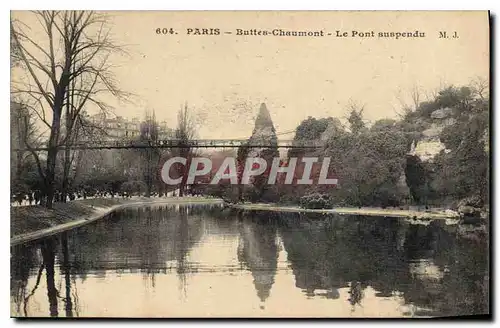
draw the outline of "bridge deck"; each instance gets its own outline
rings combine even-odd
[[[262,142],[255,144],[249,144],[247,139],[242,140],[232,139],[204,139],[184,141],[172,139],[167,140],[149,141],[109,141],[73,144],[70,148],[75,150],[94,149],[98,150],[111,149],[136,149],[159,148],[237,148],[241,147],[258,148],[268,148],[272,147],[283,148],[291,148],[314,149],[321,148],[321,145],[316,141],[304,141],[282,140],[278,141],[277,144]],[[31,150],[38,151],[47,151],[49,147],[35,147]],[[12,151],[26,151],[29,149],[19,149],[17,148]],[[66,146],[60,146],[59,149],[63,150]]]

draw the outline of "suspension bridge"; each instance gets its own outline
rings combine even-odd
[[[279,140],[275,143],[266,140],[250,143],[248,139],[200,139],[188,140],[168,139],[166,140],[146,140],[142,141],[134,140],[110,140],[74,143],[68,147],[72,150],[94,150],[117,149],[141,149],[164,148],[238,148],[242,147],[255,148],[272,148],[270,147],[285,148],[314,149],[321,148],[321,146],[317,140],[307,140],[303,141],[291,140]],[[25,148],[14,148],[13,151],[48,151],[50,147],[44,146]],[[62,145],[57,147],[60,151],[66,149],[66,146]]]
[[[261,140],[257,142],[249,142],[249,138],[235,138],[231,139],[199,139],[185,140],[175,139],[153,140],[122,139],[118,140],[109,139],[100,141],[96,140],[90,140],[74,143],[68,147],[72,150],[95,150],[118,149],[137,149],[160,148],[238,148],[244,147],[251,148],[269,148],[274,147],[292,149],[317,149],[322,147],[321,143],[316,140],[277,140],[277,143],[274,143],[270,140]],[[48,151],[50,147],[44,146],[38,146],[27,148],[15,148],[11,150],[17,152],[22,151]],[[294,129],[276,133],[276,136],[281,136],[293,134],[297,131]],[[57,147],[60,151],[66,149],[66,145],[61,145]]]

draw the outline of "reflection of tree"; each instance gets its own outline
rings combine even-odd
[[[38,272],[35,285],[30,294],[25,297],[23,302],[24,306],[23,305],[24,315],[27,316],[28,316],[27,308],[29,303],[28,304],[29,299],[33,296],[37,289],[40,283],[42,274],[45,268],[44,264],[41,264],[39,269]],[[19,314],[19,310],[18,308],[18,312]]]
[[[440,226],[431,224],[430,226],[411,226],[408,231],[406,239],[406,261],[410,264],[407,283],[403,287],[405,302],[416,305],[420,310],[416,314],[428,314],[425,309],[432,310],[431,315],[460,315],[483,314],[488,313],[488,298],[489,286],[488,257],[487,246],[481,241],[476,244],[464,239],[456,238],[446,231]],[[425,268],[418,270],[418,265],[423,266],[422,261],[425,261]]]
[[[486,245],[481,242],[474,244],[467,240],[456,238],[453,233],[446,230],[444,225],[434,222],[429,225],[410,225],[399,220],[386,218],[334,217],[287,215],[286,223],[280,231],[296,281],[296,286],[313,296],[316,289],[330,290],[349,286],[350,297],[349,301],[353,304],[359,304],[362,298],[364,288],[370,285],[376,292],[375,297],[391,297],[394,291],[402,292],[405,302],[416,306],[418,315],[461,315],[486,313],[488,309],[488,270]]]
[[[263,221],[243,220],[241,224],[240,233],[240,245],[238,255],[239,260],[242,264],[246,265],[251,272],[254,279],[254,284],[259,298],[263,303],[269,297],[272,286],[274,282],[274,278],[277,269],[278,249],[276,242],[276,237],[277,229],[276,225],[262,218]]]
[[[160,270],[157,266],[160,260],[158,257],[161,253],[161,243],[160,241],[161,237],[154,231],[156,230],[158,221],[154,219],[154,212],[152,208],[148,207],[140,210],[140,216],[142,216],[143,224],[145,228],[142,235],[143,241],[142,239],[141,245],[143,245],[140,256],[141,262],[140,266],[142,271],[145,273],[144,277],[145,279],[149,278],[151,280],[151,284],[154,289],[155,285],[155,273]]]
[[[216,205],[209,208],[207,208],[206,217],[204,226],[207,233],[211,235],[216,235],[225,238],[231,236],[235,237],[239,236],[239,229],[238,214],[236,210],[228,208],[223,208]]]
[[[73,287],[73,291],[72,295],[74,303],[73,306],[74,313],[76,317],[79,317],[79,300],[78,291],[76,285],[76,280],[75,275],[72,275],[71,278]]]
[[[185,295],[187,291],[186,268],[186,257],[189,250],[187,246],[189,242],[189,238],[188,233],[189,233],[188,224],[188,207],[179,207],[179,217],[180,221],[178,225],[177,225],[175,249],[175,255],[177,262],[177,273],[179,280],[179,289],[183,291],[182,295]]]
[[[61,241],[63,257],[63,261],[61,269],[63,271],[65,282],[65,307],[66,317],[73,317],[73,305],[71,295],[71,284],[70,269],[71,269],[69,257],[68,242],[68,237],[66,232],[61,235]]]
[[[44,270],[46,271],[48,301],[51,315],[58,316],[57,302],[59,297],[54,280],[55,257],[57,257],[63,281],[60,290],[65,287],[64,303],[67,316],[78,315],[78,299],[75,287],[75,278],[89,272],[104,274],[108,270],[143,272],[146,278],[154,279],[155,274],[166,271],[171,263],[175,261],[181,289],[186,287],[186,276],[190,270],[187,254],[203,233],[227,236],[239,232],[238,260],[251,271],[258,297],[263,302],[269,297],[277,269],[278,250],[276,236],[278,228],[298,287],[313,297],[339,298],[339,288],[349,288],[350,294],[349,301],[354,304],[363,304],[363,293],[366,286],[374,288],[376,297],[391,297],[394,291],[401,292],[405,303],[414,305],[418,314],[443,315],[461,315],[487,313],[489,292],[488,251],[484,240],[474,241],[456,238],[452,229],[432,223],[428,226],[407,224],[395,219],[286,214],[278,220],[264,212],[258,214],[248,213],[239,220],[232,220],[234,212],[203,206],[180,206],[176,207],[155,207],[121,211],[108,219],[33,246],[11,247],[11,298],[17,307],[17,313],[27,315],[28,306],[32,303],[31,296],[37,291]],[[27,283],[30,277],[35,285],[27,291]],[[62,248],[57,247],[61,238]]]
[[[338,288],[345,288],[351,285],[351,299],[358,303],[361,299],[361,290],[369,285],[378,291],[377,296],[387,296],[397,289],[401,273],[405,264],[398,246],[398,232],[400,225],[398,221],[385,218],[341,217],[337,216],[305,215],[286,218],[286,223],[280,231],[296,281],[296,286],[305,291],[308,296],[320,295],[329,298],[338,298]],[[317,289],[330,291],[325,294],[315,294]]]
[[[184,258],[188,251],[201,237],[201,217],[190,211],[187,218],[182,219],[181,209],[188,207],[181,206],[177,209],[172,206],[156,206],[118,211],[110,218],[85,227],[77,232],[72,234],[68,245],[73,255],[72,263],[76,264],[77,274],[89,272],[104,275],[106,270],[127,271],[133,272],[137,270],[144,272],[147,277],[154,280],[154,274],[168,270],[167,263],[180,257]],[[183,265],[181,260],[178,264]]]
[[[57,301],[58,292],[55,285],[54,275],[55,273],[54,267],[55,261],[55,255],[56,239],[48,239],[43,242],[41,248],[46,274],[47,293],[51,317],[58,317],[58,299]]]
[[[47,273],[47,292],[49,299],[50,315],[58,316],[58,297],[64,301],[66,316],[78,315],[78,298],[75,282],[77,275],[83,280],[89,272],[98,277],[104,277],[106,271],[110,270],[135,272],[139,271],[154,282],[156,273],[167,273],[167,262],[177,261],[177,273],[183,282],[190,266],[186,261],[187,255],[194,244],[200,240],[203,232],[201,223],[202,215],[206,215],[206,206],[155,206],[150,208],[131,209],[117,212],[106,219],[45,241],[40,245],[12,248],[11,290],[12,298],[19,310],[24,301],[26,308],[29,299],[37,289],[44,269]],[[60,270],[63,280],[60,289],[65,288],[64,298],[59,295],[54,279],[56,256],[60,259]],[[32,268],[41,265],[34,289],[28,294],[26,287]],[[35,254],[41,248],[43,263],[38,264]],[[62,247],[57,249],[60,240]]]
[[[31,296],[34,294],[38,287],[44,267],[43,263],[37,259],[35,253],[37,248],[23,245],[11,247],[11,296],[16,306],[17,313],[20,313],[21,305],[23,305],[25,315],[27,315],[27,309],[26,305]],[[34,288],[27,295],[27,285],[31,270],[39,265],[39,268],[36,281]]]

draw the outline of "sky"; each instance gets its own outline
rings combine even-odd
[[[169,127],[175,127],[178,109],[186,102],[195,114],[200,138],[245,138],[250,136],[261,103],[266,103],[278,133],[293,130],[306,117],[345,117],[349,103],[364,105],[365,118],[369,121],[396,116],[401,107],[401,100],[409,101],[411,89],[418,88],[424,95],[448,84],[463,85],[478,77],[489,78],[489,29],[487,12],[243,12],[116,12],[109,12],[112,35],[115,42],[124,46],[129,55],[109,57],[115,67],[113,71],[121,89],[134,94],[128,103],[119,103],[111,98],[105,100],[115,106],[115,114],[129,118],[143,116],[146,110],[154,110],[159,120],[166,120]],[[354,37],[338,38],[333,36],[313,37],[236,36],[236,29],[289,30],[335,32],[339,31],[382,32],[425,32],[427,37],[404,39],[370,37],[366,38]],[[221,35],[186,35],[187,28],[220,28]],[[13,12],[12,16],[36,30],[37,22],[29,12]],[[439,31],[457,32],[458,38],[439,39]],[[156,28],[173,28],[179,34],[157,35]],[[233,31],[231,35],[222,32]]]

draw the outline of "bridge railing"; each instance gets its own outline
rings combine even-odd
[[[317,141],[313,140],[296,141],[292,140],[278,140],[276,144],[265,140],[253,143],[249,143],[247,139],[200,139],[190,140],[166,139],[164,140],[111,140],[87,142],[82,142],[71,145],[71,149],[106,149],[161,148],[234,148],[242,147],[259,148],[273,147],[284,148],[321,148],[321,143]],[[40,147],[33,150],[42,151],[47,151],[48,147]],[[13,151],[27,151],[27,149],[13,149]],[[59,149],[66,149],[62,145]]]

